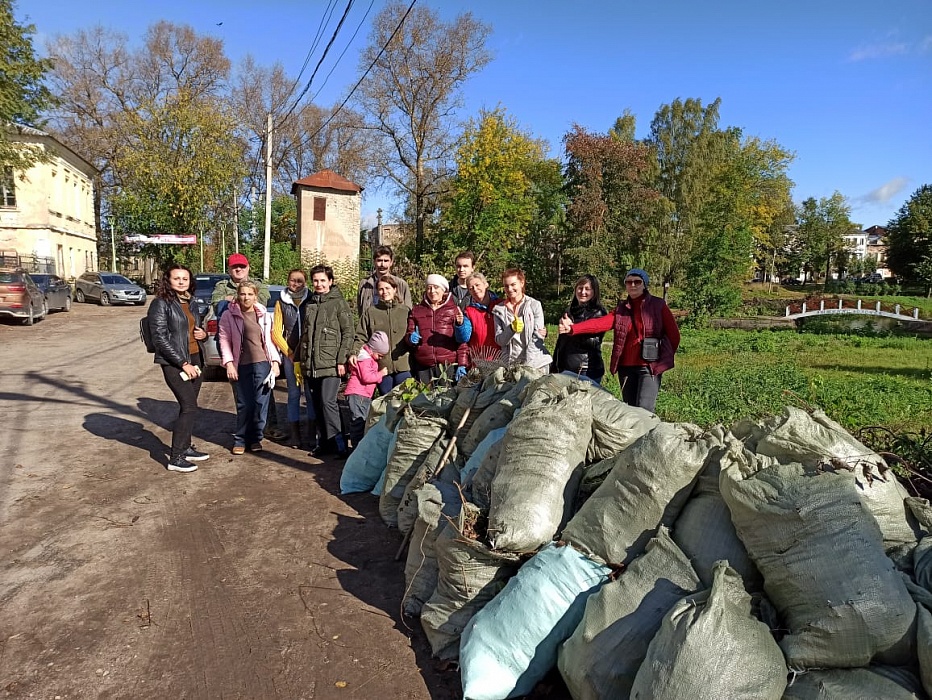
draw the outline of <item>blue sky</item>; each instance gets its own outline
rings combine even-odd
[[[864,0],[785,0],[781,3],[671,0],[662,3],[586,0],[562,3],[551,0],[418,0],[449,18],[467,10],[494,28],[489,43],[495,59],[467,84],[460,117],[465,120],[484,108],[504,107],[529,132],[550,142],[553,156],[561,156],[561,138],[576,122],[594,131],[606,131],[627,107],[638,117],[638,137],[645,136],[657,108],[677,98],[697,97],[705,103],[722,97],[720,126],[739,126],[746,134],[774,140],[797,155],[790,169],[795,200],[827,196],[838,190],[849,199],[853,220],[865,226],[886,223],[921,184],[932,184],[932,7],[930,0],[891,0],[881,3]],[[123,32],[138,43],[148,25],[162,19],[191,25],[196,31],[221,38],[234,65],[248,53],[267,66],[280,61],[292,76],[298,73],[329,5],[321,0],[256,2],[237,0],[164,0],[154,3],[119,0],[17,0],[16,17],[36,24],[39,51],[46,37],[100,24]],[[382,0],[357,0],[312,90],[323,105],[339,102],[358,77],[359,48],[367,41],[370,19],[384,5]],[[364,195],[363,215],[369,220],[377,206],[391,210],[391,198],[370,189]],[[338,0],[325,35],[329,37],[346,3]]]

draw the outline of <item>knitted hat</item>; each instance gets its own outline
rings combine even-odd
[[[440,287],[445,291],[449,291],[449,283],[447,279],[441,275],[437,274],[430,274],[427,276],[426,285],[434,285]]]
[[[375,331],[371,336],[367,343],[368,348],[371,352],[383,355],[387,354],[390,350],[388,337],[384,331]]]
[[[647,273],[642,269],[638,268],[632,268],[626,273],[625,278],[632,276],[640,277],[643,281],[645,287],[649,286],[649,277]]]

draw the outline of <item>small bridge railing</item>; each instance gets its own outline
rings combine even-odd
[[[785,318],[793,319],[823,315],[840,314],[856,314],[878,316],[903,320],[919,320],[919,308],[913,308],[911,313],[902,313],[900,304],[896,304],[893,311],[882,311],[881,301],[876,301],[873,308],[864,305],[862,300],[858,299],[855,306],[844,306],[844,300],[839,299],[836,304],[827,305],[825,300],[820,300],[818,308],[814,307],[808,308],[806,302],[802,303],[801,311],[795,311],[790,305],[786,306]]]

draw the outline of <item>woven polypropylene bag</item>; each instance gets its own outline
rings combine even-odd
[[[782,652],[767,627],[752,615],[751,596],[745,591],[741,577],[723,561],[714,567],[712,588],[683,598],[665,615],[660,629],[649,645],[645,659],[637,673],[630,694],[631,700],[722,700],[781,700],[786,683],[787,671]]]
[[[478,510],[470,504],[465,504],[455,527],[449,524],[435,539],[434,550],[438,566],[437,588],[421,609],[421,623],[435,656],[441,659],[454,660],[459,656],[461,634],[470,620],[503,589],[507,581],[516,574],[520,566],[520,560],[516,555],[490,550],[485,544],[462,534],[465,520],[478,517]]]
[[[574,700],[599,700],[603,698],[625,698],[629,696],[634,679],[646,655],[648,646],[660,628],[664,616],[682,597],[699,591],[701,583],[689,561],[672,540],[666,528],[661,527],[656,537],[648,543],[645,553],[633,561],[616,580],[610,581],[588,599],[583,618],[571,637],[560,647],[557,666]]]
[[[609,564],[625,564],[644,551],[647,543],[655,534],[659,525],[671,526],[688,498],[694,482],[713,446],[721,444],[721,431],[707,432],[691,424],[661,423],[617,456],[611,472],[563,530],[562,538],[586,553]]]
[[[403,607],[406,614],[414,616],[420,615],[423,605],[433,594],[437,586],[439,570],[434,549],[434,542],[441,531],[447,526],[449,519],[457,516],[462,505],[458,491],[453,485],[440,482],[426,484],[417,491],[416,496],[418,507],[417,518],[413,527],[404,571],[406,584]]]
[[[473,700],[488,700],[528,694],[556,663],[558,646],[572,634],[582,618],[587,598],[607,581],[610,570],[586,557],[570,546],[560,547],[551,544],[545,547],[521,567],[517,575],[509,581],[504,590],[473,618],[463,633],[460,654],[460,663],[464,697]]]
[[[829,669],[815,670],[796,676],[787,687],[783,696],[784,700],[917,700],[921,697],[890,679],[867,668],[853,668],[851,669]]]
[[[779,464],[757,470],[754,456],[747,452],[745,464],[734,463],[723,470],[720,486],[737,531],[765,581],[765,590],[789,630],[780,643],[792,670],[820,667],[845,668],[864,666],[874,660],[895,665],[909,662],[913,655],[915,607],[899,573],[884,552],[882,536],[876,521],[864,507],[850,475],[807,468],[800,464]]]
[[[342,494],[365,492],[371,491],[378,482],[387,465],[388,459],[388,450],[392,437],[392,432],[386,428],[387,421],[384,413],[372,428],[366,432],[359,444],[345,462],[341,475],[340,486]]]
[[[723,464],[727,465],[740,458],[744,450],[742,444],[731,436],[726,436],[726,444],[720,447],[713,448],[689,500],[680,513],[671,530],[673,539],[692,563],[704,586],[711,586],[713,567],[717,561],[726,560],[744,579],[746,589],[751,592],[762,591],[763,579],[751,560],[732,523],[731,513],[721,495],[719,487],[720,474]]]
[[[379,502],[379,511],[384,522],[392,528],[398,525],[398,507],[402,500],[409,481],[415,476],[436,442],[445,432],[447,423],[446,419],[432,415],[418,416],[410,406],[404,410],[404,418],[396,429],[395,445],[389,457],[383,486]]]
[[[566,491],[574,472],[584,463],[591,427],[591,402],[587,391],[564,391],[552,396],[536,394],[525,401],[521,411],[510,423],[503,439],[497,470],[492,481],[489,517],[489,541],[494,549],[515,552],[532,552],[553,539],[563,519],[567,504]],[[570,506],[576,491],[569,495]]]
[[[592,434],[587,453],[587,462],[593,462],[612,457],[619,453],[656,426],[660,421],[659,417],[647,410],[629,405],[617,399],[606,391],[592,391],[591,395],[592,405]]]
[[[879,525],[886,549],[891,550],[916,541],[916,533],[903,501],[908,495],[881,457],[858,441],[841,426],[819,409],[809,413],[793,407],[785,407],[783,415],[759,422],[741,421],[731,430],[753,453],[774,458],[783,463],[797,462],[809,467],[841,463],[848,468],[849,479],[857,486],[858,494]]]

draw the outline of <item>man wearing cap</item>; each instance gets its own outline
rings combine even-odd
[[[211,297],[211,303],[217,306],[217,312],[218,318],[227,307],[224,303],[221,308],[220,302],[230,302],[236,299],[238,285],[242,282],[249,280],[250,265],[246,256],[240,253],[234,253],[229,256],[227,263],[228,272],[230,276],[230,280],[222,280],[216,284]],[[250,280],[256,283],[258,290],[257,300],[263,307],[267,306],[270,296],[268,285],[254,280]]]
[[[387,275],[392,277],[395,281],[397,290],[395,298],[397,302],[402,303],[409,308],[413,307],[412,298],[409,286],[405,280],[398,276],[391,273],[394,255],[391,246],[378,246],[373,253],[373,261],[374,271],[360,285],[357,297],[357,314],[361,318],[364,310],[376,302],[376,290],[379,279]]]
[[[561,334],[586,334],[603,332],[614,329],[614,338],[609,371],[618,373],[624,403],[654,411],[662,373],[674,366],[674,356],[680,342],[680,334],[676,322],[665,301],[650,294],[648,290],[649,278],[647,273],[638,267],[627,271],[624,281],[628,297],[620,302],[611,315],[575,323],[567,316],[560,319],[559,330]]]

